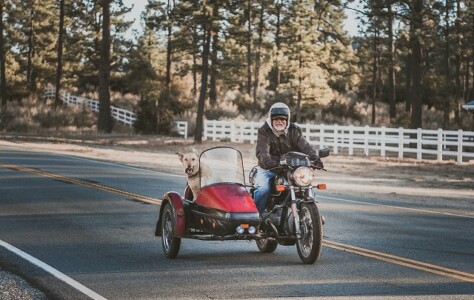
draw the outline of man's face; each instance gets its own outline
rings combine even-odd
[[[287,119],[284,117],[279,116],[272,118],[272,125],[275,130],[279,131],[283,131],[286,127],[287,123]]]

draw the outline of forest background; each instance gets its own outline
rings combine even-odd
[[[104,133],[126,130],[113,122],[110,112],[110,104],[136,112],[135,132],[149,134],[170,134],[174,120],[191,120],[191,132],[198,143],[202,141],[203,119],[229,119],[262,120],[273,102],[282,101],[292,107],[292,119],[299,123],[329,123],[413,128],[474,129],[474,114],[462,109],[462,105],[474,98],[474,0],[368,0],[355,3],[347,0],[148,0],[141,17],[142,30],[136,32],[133,38],[126,32],[133,23],[124,17],[132,10],[120,0],[0,0],[0,131],[26,132],[43,129],[88,130]],[[58,95],[64,91],[99,99],[100,109],[97,116],[83,107],[63,107]],[[351,37],[343,28],[347,6],[359,15],[360,28],[358,36]],[[40,95],[48,88],[56,89],[56,99],[46,102]]]

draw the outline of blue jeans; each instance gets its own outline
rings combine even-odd
[[[264,169],[259,168],[256,173],[254,177],[255,182],[254,199],[256,205],[259,212],[263,212],[267,203],[268,198],[272,187],[272,179],[274,179],[276,175],[274,172]]]

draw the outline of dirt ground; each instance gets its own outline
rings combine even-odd
[[[429,160],[423,160],[357,156],[333,155],[323,160],[327,171],[318,173],[316,180],[327,183],[329,193],[349,193],[369,197],[379,194],[384,194],[384,198],[391,198],[422,201],[428,197],[439,204],[443,201],[461,203],[461,207],[468,209],[474,216],[474,160],[461,164],[451,161],[438,162]],[[239,149],[243,153],[245,168],[247,172],[256,164],[255,144],[239,144],[227,142],[206,142],[196,145],[189,139],[154,136],[137,136],[99,135],[91,137],[77,136],[58,137],[20,136],[0,135],[0,145],[14,145],[23,147],[29,150],[46,150],[54,152],[117,162],[140,167],[177,174],[183,174],[180,163],[175,152],[187,152],[194,147],[199,151],[212,147],[225,145]]]

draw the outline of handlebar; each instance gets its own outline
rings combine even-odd
[[[324,166],[321,160],[319,159],[315,160],[310,161],[310,165],[308,167],[319,170],[327,171],[324,167]],[[281,170],[287,168],[291,169],[301,167],[299,166],[292,166],[285,163],[282,162],[284,161],[280,161],[280,163],[275,167],[268,169],[271,171],[276,171]]]

